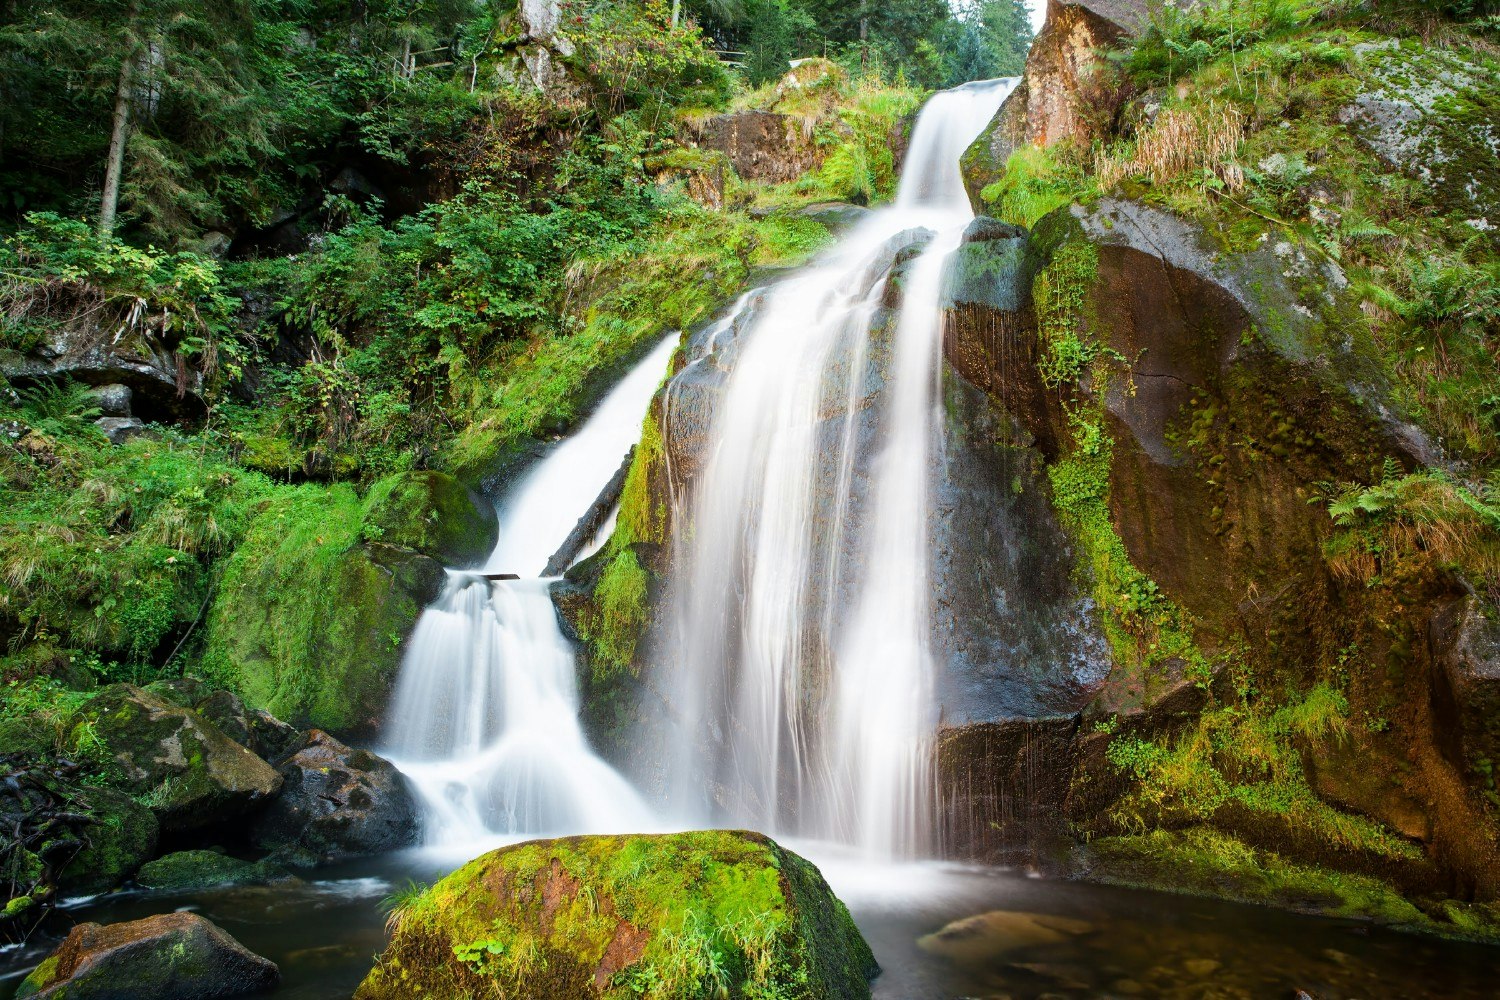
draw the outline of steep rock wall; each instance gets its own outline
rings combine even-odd
[[[1107,199],[1092,209],[1061,210],[1037,225],[1003,302],[950,313],[947,355],[1014,416],[1053,471],[1053,500],[1082,554],[1077,578],[1101,582],[1101,562],[1088,556],[1113,543],[1146,580],[1148,607],[1176,606],[1193,641],[1167,657],[1153,653],[1172,633],[1132,622],[1128,598],[1105,613],[1115,655],[1110,674],[1077,726],[1026,719],[950,731],[942,743],[951,850],[994,857],[1042,856],[1067,833],[1119,834],[1134,820],[1171,828],[1204,821],[1251,844],[1306,863],[1383,878],[1411,896],[1493,899],[1496,886],[1497,826],[1468,762],[1490,745],[1483,714],[1490,692],[1492,611],[1436,560],[1407,566],[1375,588],[1336,572],[1324,552],[1334,527],[1318,497],[1318,482],[1365,479],[1386,460],[1414,469],[1439,460],[1437,449],[1388,405],[1381,378],[1358,341],[1336,269],[1287,244],[1244,254],[1218,253],[1204,235],[1182,220],[1132,202]],[[1306,779],[1306,807],[1272,808],[1255,800],[1256,775],[1231,775],[1226,799],[1198,812],[1121,810],[1138,783],[1114,748],[1144,739],[1167,746],[1224,704],[1271,704],[1331,676],[1345,687],[1351,727],[1295,740]],[[1028,292],[1063,259],[1096,262],[1077,276],[1076,314],[1109,374],[1047,379],[1048,327]],[[1079,461],[1079,422],[1091,413],[1107,441],[1098,489],[1108,519],[1092,523],[1073,516],[1072,484],[1054,473]],[[1343,842],[1312,814],[1323,808],[1378,824],[1394,841]]]

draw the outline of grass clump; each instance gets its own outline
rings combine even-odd
[[[1071,162],[1071,147],[1064,146],[1044,148],[1027,145],[1016,149],[1007,160],[1002,178],[981,190],[981,198],[994,216],[1010,223],[1031,228],[1043,217],[1064,206],[1090,200],[1089,185],[1081,169]]]
[[[1374,484],[1323,484],[1322,497],[1338,530],[1325,544],[1324,552],[1333,571],[1348,581],[1374,586],[1411,561],[1428,561],[1440,567],[1457,569],[1495,594],[1500,592],[1500,506],[1495,485],[1487,481],[1469,488],[1441,470],[1427,469],[1405,474],[1393,461],[1387,461]]]
[[[0,400],[0,418],[17,427],[15,444],[0,451],[0,480],[10,500],[0,508],[0,575],[6,586],[0,601],[0,622],[16,649],[24,640],[87,653],[86,660],[101,679],[143,681],[155,678],[198,619],[211,590],[219,561],[244,535],[260,503],[276,489],[266,478],[242,469],[210,438],[195,438],[166,430],[113,447],[92,425],[93,401],[83,386],[65,381],[8,391]]]

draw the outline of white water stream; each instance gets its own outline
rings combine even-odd
[[[682,497],[675,534],[677,644],[670,668],[682,727],[669,778],[685,815],[854,845],[873,858],[917,857],[930,849],[935,800],[931,771],[933,718],[928,507],[940,428],[941,288],[944,266],[973,217],[959,170],[959,157],[992,118],[1014,81],[976,83],[934,96],[916,124],[897,203],[871,214],[823,260],[742,304],[727,381],[715,407],[703,469]],[[893,319],[882,310],[899,250],[918,254],[902,268],[899,309]],[[697,362],[712,363],[717,342]]]
[[[500,529],[496,546],[482,571],[449,571],[443,596],[421,618],[408,646],[391,709],[388,755],[409,778],[426,806],[428,843],[460,845],[504,835],[601,833],[651,829],[657,825],[649,808],[626,781],[592,752],[581,729],[574,650],[561,630],[542,570],[636,442],[651,398],[663,378],[678,338],[665,339],[613,390],[580,429],[541,460],[510,492],[499,508]],[[480,574],[515,574],[520,581],[490,581]]]
[[[743,301],[713,329],[706,351],[735,353],[712,422],[702,469],[676,498],[674,598],[677,629],[670,686],[682,736],[665,772],[679,823],[730,823],[852,845],[868,858],[916,857],[930,847],[932,698],[927,520],[930,482],[939,430],[940,290],[944,266],[971,218],[958,159],[995,112],[1013,81],[971,84],[933,97],[915,127],[897,204],[872,214],[817,263]],[[539,462],[499,505],[499,540],[482,574],[520,574],[521,581],[490,581],[479,573],[450,571],[444,594],[421,618],[407,650],[390,715],[388,754],[412,781],[427,808],[427,842],[454,847],[506,836],[641,831],[663,825],[628,782],[592,752],[580,727],[575,658],[540,574],[634,442],[676,342],[673,336],[633,370],[578,432]],[[892,320],[883,311],[898,250],[917,254],[903,268],[900,309]]]

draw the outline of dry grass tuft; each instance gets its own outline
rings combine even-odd
[[[1095,149],[1094,171],[1100,187],[1107,191],[1128,177],[1143,176],[1158,186],[1180,176],[1211,170],[1232,193],[1244,188],[1245,178],[1242,169],[1233,159],[1245,133],[1244,115],[1232,106],[1211,101],[1200,107],[1175,107],[1162,110],[1152,122],[1141,130],[1133,146]]]

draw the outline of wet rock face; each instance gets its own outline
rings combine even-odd
[[[45,1000],[117,1000],[126,997],[152,997],[161,1000],[213,1000],[271,989],[281,978],[277,965],[250,952],[212,922],[192,913],[172,913],[119,924],[84,923],[73,928],[63,945],[22,982],[16,997]]]
[[[204,828],[240,815],[274,795],[281,787],[282,778],[249,749],[228,738],[219,729],[192,710],[181,708],[132,685],[120,684],[108,688],[93,699],[86,710],[98,734],[118,763],[121,787],[133,794],[151,796],[155,814],[165,832],[183,832]]]
[[[280,794],[256,820],[251,832],[253,842],[294,864],[314,864],[396,850],[415,843],[418,833],[418,808],[404,777],[387,761],[368,751],[351,749],[322,731],[314,730],[306,735],[302,746],[279,766],[284,785]]]
[[[419,996],[481,996],[502,991],[507,995],[605,1000],[675,1000],[703,987],[684,987],[683,962],[694,963],[697,946],[672,932],[672,927],[688,927],[693,941],[711,941],[720,963],[718,995],[796,1000],[865,1000],[877,967],[867,944],[816,868],[762,835],[735,831],[708,831],[659,836],[581,837],[521,844],[487,854],[446,878],[392,916],[392,940],[356,993],[357,1000],[381,1000]],[[689,982],[701,982],[706,972],[689,971]]]
[[[710,117],[698,128],[692,139],[698,147],[722,152],[741,179],[774,183],[790,182],[821,165],[822,155],[810,131],[793,117],[764,111],[746,111]]]
[[[994,386],[993,366],[1004,361],[992,353],[1010,340],[996,335],[997,326],[1019,324],[1027,294],[1023,231],[982,217],[971,226],[945,277],[944,448],[936,477],[932,539],[938,701],[945,726],[1074,714],[1084,706],[1109,671],[1110,653],[1094,619],[1091,601],[1073,579],[1074,555],[1052,512],[1042,461],[1033,436],[984,387]]]
[[[1435,686],[1435,704],[1439,741],[1454,764],[1474,777],[1493,782],[1484,772],[1500,762],[1500,610],[1476,595],[1469,595],[1449,606],[1433,620],[1432,640],[1440,652],[1441,675]]]
[[[1006,290],[969,293],[954,308],[945,348],[951,363],[1017,419],[1011,435],[1052,463],[1071,439],[1070,406],[1101,414],[1107,437],[1107,523],[1133,565],[1192,619],[1195,643],[1206,658],[1241,665],[1263,689],[1304,689],[1351,648],[1360,650],[1361,670],[1346,685],[1350,719],[1382,717],[1381,726],[1350,726],[1346,737],[1299,746],[1309,785],[1324,805],[1374,819],[1424,849],[1396,862],[1371,850],[1337,849],[1309,823],[1229,804],[1212,811],[1212,825],[1252,845],[1309,864],[1380,877],[1408,892],[1494,892],[1494,826],[1474,793],[1477,765],[1495,744],[1489,724],[1494,639],[1484,617],[1450,607],[1463,593],[1452,576],[1436,572],[1378,589],[1335,576],[1323,553],[1333,526],[1312,484],[1364,481],[1389,458],[1408,468],[1431,463],[1438,450],[1389,403],[1385,382],[1361,331],[1337,268],[1290,245],[1269,244],[1249,253],[1223,254],[1188,223],[1144,205],[1106,198],[1090,208],[1063,209],[1040,221],[1025,244],[1023,283],[1060,260],[1088,259],[1082,279],[1054,270],[1050,280],[1082,281],[1080,317],[1110,371],[1106,396],[1097,399],[1092,378],[1044,385],[1036,355],[1043,347],[1036,318]],[[1122,656],[1084,711],[1084,725],[1063,752],[1072,759],[1063,819],[1073,830],[1108,831],[1112,806],[1134,786],[1130,775],[1107,758],[1114,740],[1131,737],[1163,744],[1196,719],[1204,692],[1184,680],[1179,660],[1142,670]],[[940,766],[965,817],[1017,806],[1005,729],[945,735]],[[1219,702],[1237,697],[1220,674]],[[1044,767],[1040,785],[1059,784]],[[1117,715],[1096,732],[1092,720]],[[1003,235],[993,251],[1006,258]]]

